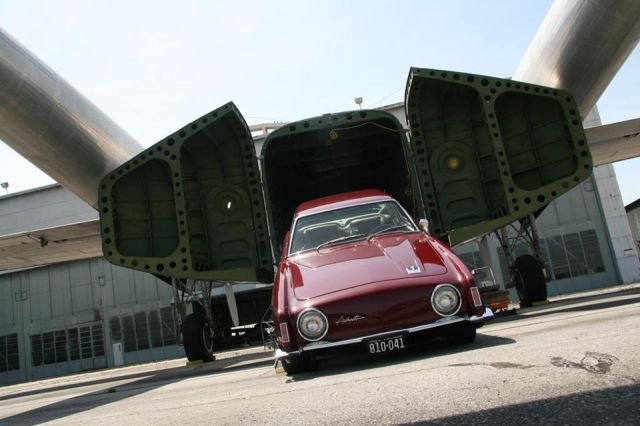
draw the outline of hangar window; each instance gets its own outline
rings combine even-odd
[[[79,339],[78,328],[68,329],[69,345],[69,356],[70,360],[76,360],[80,359]]]
[[[605,270],[596,231],[592,229],[584,231],[559,235],[540,240],[540,244],[545,263],[554,280],[560,280],[598,273]],[[498,246],[497,250],[503,277],[509,277],[507,261],[502,248]],[[533,254],[529,247],[524,244],[518,244],[514,251],[514,259],[523,254]],[[467,263],[464,257],[463,262]]]
[[[99,357],[104,355],[103,329],[101,323],[96,323],[92,325],[52,331],[39,334],[30,335],[32,362],[32,366],[38,366],[90,358]]]
[[[67,361],[67,335],[65,330],[59,330],[54,333],[54,338],[55,352],[56,362],[62,362]]]
[[[34,335],[30,336],[31,340],[32,366],[37,366],[42,365],[43,361],[42,350],[42,338],[41,340],[42,335],[38,334],[39,335]]]
[[[552,265],[551,268],[555,279],[558,280],[571,277],[569,265],[566,254],[566,251],[564,247],[562,236],[556,236],[545,239],[549,252]]]
[[[54,340],[54,336],[53,332],[42,333],[42,343],[44,364],[52,364],[56,363],[55,357]]]
[[[588,269],[584,255],[584,251],[580,242],[579,234],[577,233],[568,234],[563,236],[572,277],[574,277],[588,274]]]
[[[137,349],[140,350],[149,349],[149,342],[147,324],[147,318],[145,312],[139,312],[134,315],[135,323],[135,330],[137,342]]]
[[[104,343],[102,323],[92,325],[92,329],[93,357],[99,357],[104,355]]]
[[[480,257],[480,251],[475,251],[459,254],[458,255],[463,262],[469,269],[473,269],[481,266],[482,264]]]
[[[133,317],[130,315],[122,318],[122,325],[124,340],[123,338],[125,352],[130,352],[136,350],[136,339],[133,320]]]
[[[576,233],[571,233],[560,236],[550,237],[545,240],[549,249],[549,253],[551,261],[554,278],[558,280],[603,272],[605,269],[596,232],[592,229]]]
[[[111,337],[113,342],[118,342],[122,340],[122,333],[120,325],[120,318],[118,317],[112,317],[110,320]]]
[[[92,352],[91,344],[92,344],[91,334],[91,330],[88,326],[86,327],[82,327],[79,329],[80,335],[80,346],[82,360],[83,359],[91,358]]]
[[[147,312],[139,312],[133,315],[128,315],[121,317],[113,317],[109,320],[111,331],[112,341],[124,341],[124,352],[133,352],[133,351],[172,345],[176,345],[175,324],[172,307],[168,306],[160,309]]]
[[[151,346],[155,348],[162,346],[162,340],[160,322],[159,315],[158,311],[150,311],[148,314],[148,320],[150,336]]]
[[[603,272],[605,269],[597,237],[595,230],[580,231],[580,236],[584,250],[586,262],[593,272],[591,273]]]
[[[0,336],[0,372],[12,371],[20,369],[19,360],[19,354],[17,334],[13,333],[8,335]]]
[[[173,313],[173,309],[170,307],[165,307],[160,310],[161,317],[162,323],[162,333],[164,345],[172,345],[176,344],[175,323]]]

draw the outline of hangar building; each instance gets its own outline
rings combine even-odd
[[[170,287],[150,275],[112,265],[99,256],[30,268],[0,271],[0,385],[100,368],[146,362],[185,356],[182,348],[177,345]],[[612,165],[596,167],[592,177],[550,205],[537,221],[541,241],[551,279],[548,285],[549,295],[617,285],[640,280],[640,264]],[[0,240],[19,233],[28,239],[28,231],[97,220],[97,213],[73,194],[58,184],[0,196]],[[505,285],[506,267],[497,242],[491,237],[491,265],[499,282]],[[456,248],[464,261],[471,267],[481,266],[477,244],[472,243]],[[404,122],[403,103],[382,107]],[[585,121],[586,127],[599,124],[597,111]],[[256,152],[260,152],[264,134],[256,136]],[[251,284],[235,285],[235,291],[252,288]],[[516,248],[516,254],[528,251],[527,246]]]

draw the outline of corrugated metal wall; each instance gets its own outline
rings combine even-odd
[[[176,345],[170,287],[152,276],[111,265],[101,258],[97,258],[0,275],[0,379],[0,384],[29,380],[114,365],[113,343],[123,342],[125,364],[151,361],[184,356],[183,349]]]
[[[0,196],[0,235],[7,235],[19,232],[36,230],[97,219],[99,214],[78,198],[72,193],[58,184],[57,184],[18,193]]]

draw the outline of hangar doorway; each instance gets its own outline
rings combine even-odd
[[[30,378],[36,379],[107,367],[107,363],[105,355],[104,335],[102,321],[86,323],[64,329],[58,329],[29,335],[31,371]]]

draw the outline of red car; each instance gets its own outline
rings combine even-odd
[[[359,345],[365,353],[375,354],[403,350],[423,331],[436,329],[453,343],[469,343],[475,339],[476,329],[493,316],[491,310],[484,307],[472,274],[450,248],[428,234],[425,223],[420,230],[396,200],[378,190],[366,190],[331,196],[303,203],[296,209],[291,229],[286,235],[274,287],[272,303],[277,336],[276,357],[289,375],[310,369],[317,354],[332,351],[339,347]]]

